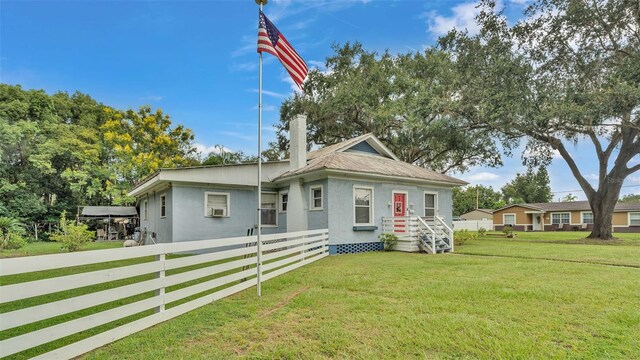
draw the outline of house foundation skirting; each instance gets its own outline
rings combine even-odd
[[[380,242],[369,242],[365,243],[359,243],[343,244],[329,245],[329,255],[344,254],[350,254],[366,252],[375,251],[379,251],[383,250],[383,244]]]
[[[619,227],[615,227],[614,225],[613,232],[616,233],[640,233],[640,226]]]

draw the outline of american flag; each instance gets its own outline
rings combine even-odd
[[[259,19],[258,40],[257,49],[258,53],[267,52],[277,57],[286,69],[297,86],[301,89],[308,72],[308,67],[304,61],[270,20],[260,10]]]

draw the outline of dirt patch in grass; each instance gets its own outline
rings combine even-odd
[[[272,308],[265,311],[259,316],[261,317],[265,317],[271,315],[284,307],[290,303],[293,299],[309,289],[311,287],[307,286],[306,286],[290,294]]]

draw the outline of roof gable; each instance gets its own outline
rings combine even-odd
[[[373,154],[378,155],[383,155],[366,141],[364,141],[356,144],[344,150],[347,152],[361,152]]]
[[[308,153],[307,158],[309,161],[332,153],[347,152],[363,152],[377,155],[395,160],[400,161],[394,153],[389,149],[376,137],[373,134],[369,133],[336,144],[330,145]]]

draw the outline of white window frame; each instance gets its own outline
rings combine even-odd
[[[638,214],[638,216],[640,216],[640,212],[632,211],[634,212],[628,212],[628,226],[638,226],[640,225],[640,221],[638,224],[632,224],[631,221],[631,215],[634,214]]]
[[[284,201],[283,203],[282,199],[283,195],[287,195],[287,200],[286,204],[288,209],[288,191],[280,191],[278,195],[278,209],[279,213],[285,213],[288,211],[283,208]]]
[[[503,216],[503,221],[502,225],[505,226],[509,225],[511,226],[515,226],[517,222],[517,217],[516,213],[504,213]],[[513,222],[512,224],[508,224],[506,221],[506,216],[508,215],[512,215],[513,217]]]
[[[353,222],[354,226],[373,226],[375,222],[374,217],[375,196],[374,191],[374,187],[369,186],[357,185],[353,185],[352,192],[352,197],[353,203],[352,201],[353,213]],[[356,223],[356,189],[363,189],[371,191],[371,198],[369,206],[369,217],[370,223]]]
[[[571,225],[571,212],[552,212],[550,215],[551,225],[554,225],[553,218],[554,214],[559,214],[560,216],[560,220],[562,220],[562,215],[564,214],[568,214],[569,216],[569,222],[568,222],[565,224]],[[563,225],[566,223],[561,222],[556,225]]]
[[[323,210],[324,200],[324,191],[323,186],[321,183],[320,185],[316,185],[310,186],[310,197],[309,210],[314,211],[321,211]],[[315,207],[315,205],[314,190],[318,190],[316,189],[320,189],[321,193],[320,202],[321,202],[321,206],[319,207]]]
[[[423,198],[422,196],[423,204],[423,216],[426,217],[426,202],[425,195],[429,194],[430,195],[434,195],[434,209],[433,207],[434,213],[434,218],[438,216],[438,200],[439,202],[438,196],[438,192],[432,191],[423,191]]]
[[[143,203],[143,220],[148,220],[148,215],[149,211],[148,210],[148,200],[144,200]]]
[[[260,218],[261,226],[261,227],[265,228],[266,227],[271,227],[273,228],[278,227],[278,222],[279,224],[278,217],[278,206],[279,201],[278,198],[279,196],[277,192],[273,191],[262,191],[261,195],[269,194],[270,195],[275,195],[275,217],[275,224],[263,224],[262,222],[262,218]],[[261,211],[260,212],[260,217],[262,213],[262,204],[260,204]],[[264,198],[262,195],[261,197],[261,202],[262,202]]]
[[[230,201],[230,193],[224,192],[205,192],[204,195],[204,216],[207,217],[214,217],[207,210],[208,196],[211,195],[219,195],[226,196],[226,213],[225,218],[229,218],[230,216],[230,208],[231,210]]]
[[[582,211],[581,214],[580,219],[580,223],[583,224],[593,224],[594,219],[593,212],[591,211]],[[591,214],[592,220],[592,222],[590,223],[586,223],[584,220],[584,215],[588,213]]]
[[[160,206],[160,218],[166,218],[166,193],[164,193],[160,195],[159,199],[161,200],[159,202]],[[164,216],[163,213],[163,208],[164,210]]]

